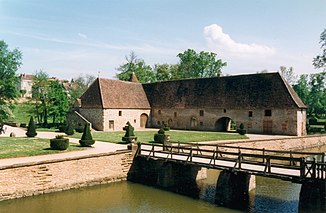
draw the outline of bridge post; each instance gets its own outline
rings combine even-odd
[[[306,181],[302,183],[300,194],[299,203],[299,213],[300,211],[309,212],[325,212],[326,210],[326,182],[324,181],[320,181],[316,180],[314,181]]]
[[[222,206],[239,209],[246,209],[248,205],[249,199],[250,182],[251,176],[250,174],[243,172],[233,172],[225,170],[220,173],[216,186],[215,203]]]

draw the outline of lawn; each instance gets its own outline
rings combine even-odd
[[[31,156],[42,155],[58,153],[73,151],[82,150],[86,148],[81,147],[80,148],[78,144],[72,144],[71,142],[69,148],[65,151],[51,150],[50,148],[50,144],[49,139],[29,138],[16,138],[0,137],[0,143],[1,147],[0,152],[0,159],[3,158],[7,158],[22,157]]]
[[[211,132],[195,131],[186,131],[170,130],[165,133],[170,135],[170,140],[173,142],[192,142],[211,141],[222,140],[243,139],[247,139],[247,137],[236,133]],[[92,132],[93,138],[94,140],[108,142],[117,143],[121,142],[122,137],[124,136],[125,132],[122,131],[118,132]],[[135,134],[137,137],[137,141],[142,142],[148,143],[153,141],[154,134],[158,131],[136,131]],[[82,133],[76,133],[71,137],[77,138],[81,138]]]

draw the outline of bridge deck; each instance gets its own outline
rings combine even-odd
[[[252,174],[299,182],[309,179],[326,180],[326,165],[324,161],[325,157],[325,153],[299,152],[289,152],[275,150],[255,149],[227,146],[196,145],[196,147],[185,144],[174,146],[172,144],[164,146],[160,144],[139,144],[137,152],[137,156],[155,159],[165,159],[165,161],[169,161],[180,162],[186,164],[191,164],[204,167],[224,170],[241,171]],[[306,156],[314,156],[311,160]],[[316,158],[321,160],[316,162]]]

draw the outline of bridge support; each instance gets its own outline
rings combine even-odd
[[[239,209],[245,209],[248,207],[249,197],[250,183],[251,175],[247,173],[241,172],[233,172],[225,170],[220,173],[216,186],[215,203],[221,206]]]
[[[302,183],[301,192],[300,190],[299,207],[299,213],[300,211],[309,212],[326,212],[326,182],[324,181],[307,181]]]
[[[130,170],[127,179],[134,182],[141,183],[147,185],[156,186],[164,189],[195,198],[199,198],[199,189],[196,182],[197,173],[202,168],[194,165],[186,165],[182,163],[172,162],[165,162],[165,160],[155,159],[148,159],[140,157],[136,157]]]

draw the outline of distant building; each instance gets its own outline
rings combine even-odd
[[[121,131],[127,120],[137,129],[148,127],[160,127],[167,122],[172,129],[203,130],[207,131],[229,131],[232,120],[238,127],[242,122],[249,133],[296,135],[300,136],[306,134],[306,106],[287,82],[277,73],[263,73],[259,74],[180,80],[143,84],[137,83],[136,76],[130,78],[135,82],[130,82],[98,78],[81,97],[81,107],[78,112],[92,124],[93,128],[104,131]]]
[[[32,93],[33,79],[34,76],[29,74],[27,74],[23,73],[25,74],[20,74],[19,78],[19,82],[17,86],[19,91],[21,92],[21,97],[28,97],[28,98],[32,97]]]

